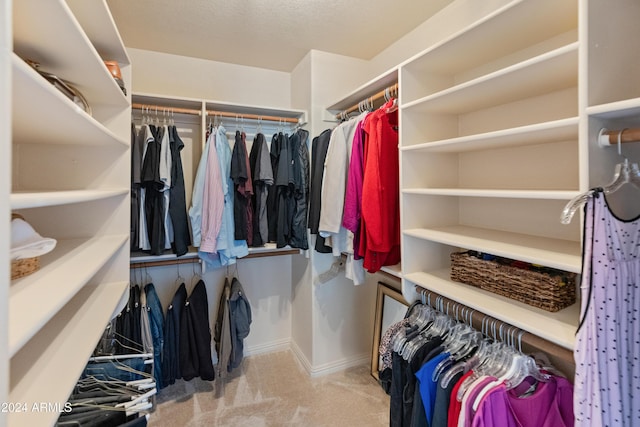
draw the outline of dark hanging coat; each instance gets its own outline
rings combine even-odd
[[[170,146],[172,160],[171,179],[172,184],[169,196],[169,214],[172,222],[174,238],[172,245],[173,252],[178,256],[182,256],[188,252],[188,248],[191,243],[189,227],[187,217],[184,178],[180,152],[184,148],[184,144],[179,135],[175,126],[168,126]]]

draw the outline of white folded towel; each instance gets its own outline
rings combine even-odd
[[[10,257],[12,261],[20,259],[31,258],[43,255],[51,251],[55,248],[57,241],[51,238],[44,238],[33,229],[30,224],[19,218],[11,220],[11,246]]]

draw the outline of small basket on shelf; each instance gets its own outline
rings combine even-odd
[[[555,312],[574,304],[576,300],[576,274],[564,271],[530,264],[505,258],[497,257],[472,251],[451,253],[451,279],[466,284],[551,312]]]
[[[35,231],[31,225],[27,223],[21,215],[12,213],[11,236],[11,280],[18,279],[32,274],[40,269],[40,257],[54,249],[57,243],[55,239],[43,237]]]
[[[37,271],[40,267],[40,256],[13,260],[11,262],[11,281],[19,278],[24,277]],[[18,214],[12,213],[11,220],[18,219],[25,220],[22,216]]]

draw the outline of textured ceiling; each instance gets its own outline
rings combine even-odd
[[[370,59],[444,7],[453,0],[225,0],[108,0],[115,20],[126,46],[136,48],[290,72],[309,50],[313,49],[365,59]]]

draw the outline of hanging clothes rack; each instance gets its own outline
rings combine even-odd
[[[418,294],[422,296],[423,302],[428,303],[433,308],[441,311],[440,308],[445,306],[445,313],[451,315],[463,310],[471,312],[471,326],[478,330],[482,330],[483,325],[489,324],[497,330],[509,331],[518,330],[517,335],[521,341],[523,351],[541,351],[552,357],[570,365],[574,363],[573,355],[572,351],[546,340],[500,320],[494,318],[463,304],[442,296],[432,291],[428,290],[416,285],[415,288]],[[436,300],[442,301],[436,305]],[[494,336],[493,339],[501,339]],[[520,337],[520,331],[523,333]]]
[[[335,117],[339,120],[343,120],[347,118],[349,113],[355,112],[360,110],[364,101],[368,101],[372,105],[378,101],[385,98],[394,97],[398,97],[398,83],[397,83],[384,89],[374,94],[362,101],[339,113]]]
[[[207,116],[211,116],[246,119],[299,124],[299,119],[294,117],[284,117],[269,115],[263,115],[243,113],[237,113],[225,111],[207,110],[206,111]],[[147,110],[150,112],[172,112],[175,114],[201,115],[203,110],[175,107],[170,107],[166,106],[137,103],[132,103],[132,109]]]
[[[598,140],[599,145],[604,146],[617,145],[619,139],[621,143],[640,142],[640,128],[626,128],[619,130],[611,130],[604,128],[602,128],[599,133]]]

